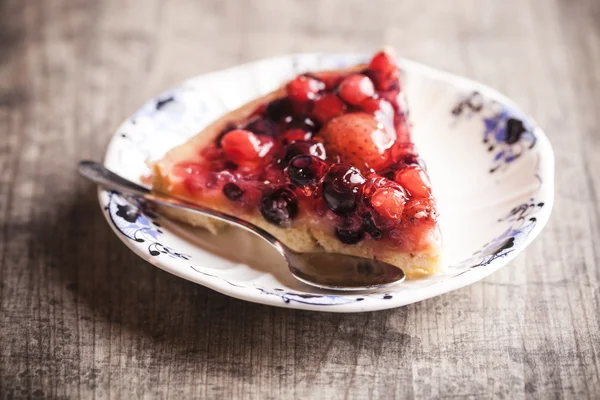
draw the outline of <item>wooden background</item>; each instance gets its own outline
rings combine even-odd
[[[6,398],[183,398],[393,398],[598,398],[600,394],[600,201],[600,1],[592,0],[388,0],[199,1],[193,0],[0,0],[0,396]],[[304,51],[371,51],[388,42],[403,56],[488,83],[516,100],[548,133],[557,153],[556,204],[552,219],[540,238],[509,266],[481,282],[446,295],[396,310],[350,315],[295,311],[237,301],[162,272],[133,255],[110,231],[99,210],[94,188],[75,175],[76,161],[82,158],[101,159],[113,129],[148,97],[190,76],[267,56]]]

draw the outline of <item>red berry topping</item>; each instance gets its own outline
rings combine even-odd
[[[351,166],[342,164],[338,164],[331,167],[324,179],[323,186],[323,198],[329,209],[334,213],[341,216],[346,216],[355,211],[358,204],[358,197],[360,189],[360,185],[364,183],[365,179],[357,169]]]
[[[380,188],[395,187],[399,187],[396,183],[384,177],[374,173],[367,177],[366,181],[362,187],[362,195],[364,199],[368,201],[373,194]]]
[[[396,70],[396,63],[393,57],[390,53],[385,51],[382,51],[374,55],[369,65],[369,69],[374,71],[383,75],[388,75],[392,73]]]
[[[287,92],[290,99],[294,101],[302,102],[310,100],[314,100],[319,92],[325,88],[325,85],[320,81],[316,79],[302,75],[300,75],[287,84]]]
[[[398,73],[395,61],[391,54],[387,52],[380,52],[375,55],[371,61],[367,71],[369,76],[372,78],[377,89],[382,90],[399,89],[398,84]]]
[[[352,74],[344,79],[338,87],[338,91],[341,98],[348,103],[354,105],[358,105],[365,100],[372,97],[375,92],[374,86],[371,80],[367,76],[360,74]]]
[[[286,165],[292,158],[298,155],[312,155],[324,160],[326,157],[326,152],[324,147],[322,143],[308,140],[310,141],[295,141],[289,144],[285,148],[285,152],[283,160]]]
[[[426,173],[418,166],[412,165],[406,167],[397,173],[394,180],[408,190],[412,197],[421,198],[428,198],[431,194],[431,185]]]
[[[321,72],[316,72],[304,75],[314,78],[323,82],[325,86],[325,90],[332,90],[336,88],[344,78],[344,76],[336,71],[325,71]]]
[[[240,162],[247,161],[256,161],[265,156],[273,145],[272,139],[267,137],[263,137],[260,139],[250,131],[239,129],[228,132],[221,140],[221,144],[224,152],[232,160]]]
[[[371,197],[371,203],[373,207],[379,214],[392,220],[399,220],[402,215],[406,201],[406,197],[403,190],[396,188],[379,188]]]
[[[304,130],[305,129],[299,128],[294,128],[286,131],[283,135],[283,140],[284,144],[290,143],[294,141],[303,140],[309,140],[312,136],[312,132]]]
[[[303,187],[309,185],[316,185],[325,173],[329,165],[324,161],[315,156],[307,155],[298,155],[291,160],[287,168],[287,173],[291,183],[299,187]]]
[[[280,188],[271,193],[264,196],[261,202],[260,209],[263,218],[274,225],[282,226],[286,226],[298,215],[298,203],[295,195],[291,190],[284,188]]]
[[[386,166],[388,162],[386,151],[395,142],[395,133],[386,127],[372,115],[361,112],[345,114],[331,120],[323,127],[320,133],[324,140],[328,151],[328,156],[338,156],[342,162],[351,164],[364,171],[370,168],[377,170]]]
[[[383,246],[397,245],[406,250],[418,249],[429,244],[437,214],[429,183],[410,138],[410,130],[399,82],[399,71],[391,54],[384,51],[375,55],[368,66],[351,72],[339,70],[304,74],[290,81],[281,97],[256,106],[251,114],[242,120],[236,120],[224,126],[213,141],[193,156],[196,161],[174,165],[170,176],[183,195],[222,197],[218,201],[227,202],[249,212],[259,212],[267,222],[280,226],[288,226],[303,213],[309,218],[321,218],[341,243],[352,245],[365,240],[380,240]]]
[[[330,93],[331,94],[326,94],[316,100],[313,106],[313,114],[321,123],[325,123],[331,119],[344,113],[347,107],[343,102],[336,94]]]

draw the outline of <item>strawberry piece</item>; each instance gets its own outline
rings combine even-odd
[[[323,90],[326,86],[322,82],[318,80],[304,75],[300,75],[291,81],[287,85],[287,91],[289,98],[294,101],[303,102],[316,99],[319,91]]]
[[[222,138],[221,143],[224,153],[231,159],[238,162],[251,161],[257,161],[266,155],[273,145],[273,139],[264,136],[260,138],[249,131],[241,129],[236,129],[229,132]]]
[[[365,100],[373,96],[375,92],[375,89],[371,80],[367,76],[360,74],[352,74],[345,78],[340,84],[338,88],[338,91],[341,98],[348,103],[354,105],[358,105]]]
[[[408,190],[412,197],[419,198],[427,198],[431,196],[431,183],[426,173],[418,166],[410,165],[399,171],[395,176],[394,181],[398,183]]]
[[[398,188],[379,188],[371,197],[371,203],[374,209],[381,215],[391,220],[395,220],[396,221],[400,219],[404,210],[404,206],[406,202],[406,197],[404,191]]]
[[[321,123],[325,123],[331,119],[344,113],[347,107],[343,102],[337,95],[333,94],[326,94],[321,97],[314,102],[312,113]]]
[[[329,157],[338,156],[341,161],[355,166],[363,171],[371,169],[379,170],[387,165],[388,159],[386,150],[394,143],[395,137],[393,130],[388,129],[372,115],[361,112],[356,112],[342,115],[331,120],[323,127],[320,133],[325,142]]]

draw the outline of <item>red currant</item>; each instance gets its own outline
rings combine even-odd
[[[396,64],[394,59],[391,54],[385,51],[381,51],[374,56],[371,61],[369,65],[369,69],[373,70],[385,76],[390,74],[396,70]]]
[[[260,139],[250,131],[241,129],[237,129],[229,132],[222,138],[221,142],[223,150],[230,159],[240,162],[247,161],[256,161],[262,157],[264,157],[273,144],[272,139],[267,137]]]
[[[360,74],[352,74],[345,78],[338,87],[339,94],[342,99],[348,103],[354,105],[358,105],[365,100],[373,96],[375,92],[374,86],[371,80],[367,76]]]
[[[287,85],[287,92],[290,99],[294,101],[303,102],[316,99],[318,93],[325,88],[325,85],[320,81],[316,79],[302,75],[301,75],[290,81]]]

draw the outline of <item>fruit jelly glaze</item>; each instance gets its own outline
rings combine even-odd
[[[228,125],[208,147],[202,148],[199,161],[177,163],[172,173],[183,179],[185,190],[189,196],[217,201],[222,197],[248,212],[259,210],[265,220],[279,226],[289,226],[301,215],[321,225],[326,219],[343,244],[356,244],[363,240],[379,241],[382,245],[416,251],[427,243],[435,229],[437,216],[429,182],[412,143],[401,99],[398,70],[392,57],[383,51],[373,57],[368,67],[359,72],[323,72],[302,74],[286,85],[286,96],[259,106],[245,123]]]

